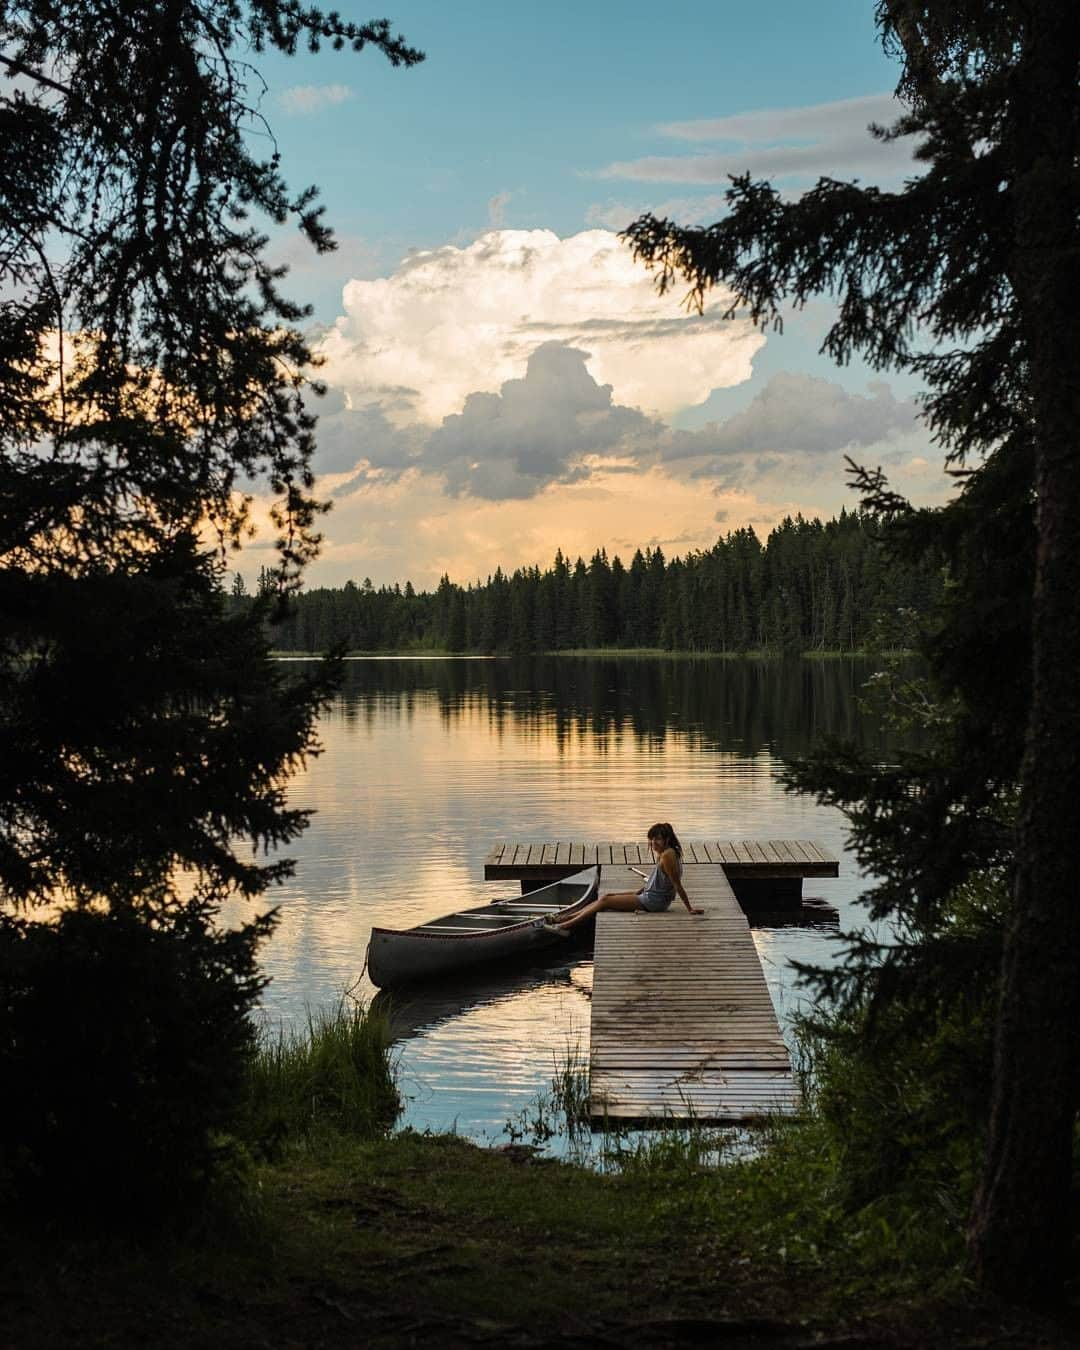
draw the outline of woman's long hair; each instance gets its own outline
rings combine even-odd
[[[681,859],[683,854],[683,849],[670,823],[657,823],[648,830],[647,840],[660,839],[663,843],[665,848],[670,847],[676,851],[677,856]]]

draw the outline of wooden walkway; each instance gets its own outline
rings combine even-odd
[[[590,1044],[590,1112],[594,1120],[624,1123],[695,1119],[704,1123],[739,1122],[798,1109],[799,1094],[748,922],[730,881],[788,884],[805,876],[838,876],[838,861],[814,840],[710,840],[684,843],[684,884],[692,903],[706,912],[690,917],[678,901],[664,914],[604,912],[597,916]],[[523,883],[554,879],[596,862],[602,866],[601,891],[637,890],[642,876],[630,868],[648,866],[653,858],[646,842],[569,843],[556,840],[496,843],[484,864],[487,879],[520,879]]]
[[[660,1119],[735,1122],[796,1109],[799,1102],[788,1051],[782,1037],[748,923],[721,868],[686,863],[683,882],[694,906],[705,908],[704,916],[689,916],[678,901],[664,914],[604,912],[597,917],[590,1045],[590,1111],[593,1118],[623,1122]],[[603,889],[634,889],[641,881],[633,872],[604,868]]]

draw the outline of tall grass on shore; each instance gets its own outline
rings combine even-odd
[[[505,1125],[512,1142],[528,1142],[539,1152],[555,1141],[563,1160],[635,1189],[643,1209],[659,1223],[694,1224],[753,1263],[778,1263],[787,1270],[820,1273],[838,1268],[848,1271],[851,1288],[884,1289],[910,1296],[958,1288],[963,1279],[963,1232],[971,1186],[962,1116],[971,1038],[958,1038],[951,1025],[943,1028],[940,1051],[929,1058],[922,1040],[871,1066],[852,1054],[853,1013],[832,1012],[801,1026],[795,1064],[803,1094],[803,1111],[736,1126],[713,1125],[693,1119],[664,1122],[645,1129],[605,1120],[592,1130],[588,1110],[588,1062],[579,1047],[567,1045],[547,1088]],[[958,1051],[959,1065],[945,1052]]]
[[[386,1134],[399,1112],[401,1104],[391,1059],[389,1026],[386,1018],[346,993],[335,1007],[308,1013],[306,1027],[296,1031],[280,1027],[274,1032],[264,1030],[250,1063],[242,1131],[250,1147],[267,1156],[276,1156],[288,1145],[323,1141],[337,1134],[370,1139]]]

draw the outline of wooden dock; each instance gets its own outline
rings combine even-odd
[[[593,1117],[621,1121],[659,1118],[737,1121],[795,1109],[799,1100],[790,1063],[747,920],[721,868],[686,863],[683,882],[692,903],[705,909],[704,916],[689,916],[678,901],[665,914],[601,913],[596,927],[590,1045],[590,1109]],[[603,869],[603,889],[634,889],[641,879],[627,870]]]
[[[766,884],[838,874],[838,861],[815,841],[737,841],[684,843],[684,884],[692,903],[706,910],[703,916],[688,916],[679,900],[664,914],[606,912],[597,916],[590,1044],[590,1110],[594,1121],[641,1122],[694,1119],[704,1123],[738,1122],[796,1110],[799,1098],[790,1063],[744,910],[733,888],[730,872]],[[647,843],[503,843],[489,853],[484,875],[520,879],[525,887],[600,862],[602,891],[636,890],[643,881],[631,868],[652,862]]]
[[[587,866],[652,866],[652,855],[647,840],[623,842],[498,841],[485,858],[485,880],[512,879],[550,882]],[[814,840],[696,840],[683,843],[685,864],[722,865],[729,879],[741,877],[772,880],[838,876],[838,860]]]

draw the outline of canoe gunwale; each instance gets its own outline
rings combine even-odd
[[[488,929],[479,929],[474,932],[453,934],[424,931],[424,924],[403,930],[373,927],[371,931],[372,938],[377,934],[398,937],[421,938],[449,942],[462,941],[505,935],[537,926],[545,916],[536,914],[518,922]],[[589,883],[579,883],[585,887],[584,894],[560,912],[570,914],[591,901],[599,884],[599,867],[581,869],[596,873]],[[572,882],[572,877],[563,879],[534,893],[539,896],[546,890]],[[477,907],[478,910],[490,908],[486,905]],[[473,911],[458,911],[463,915]],[[440,920],[430,920],[430,924]]]

